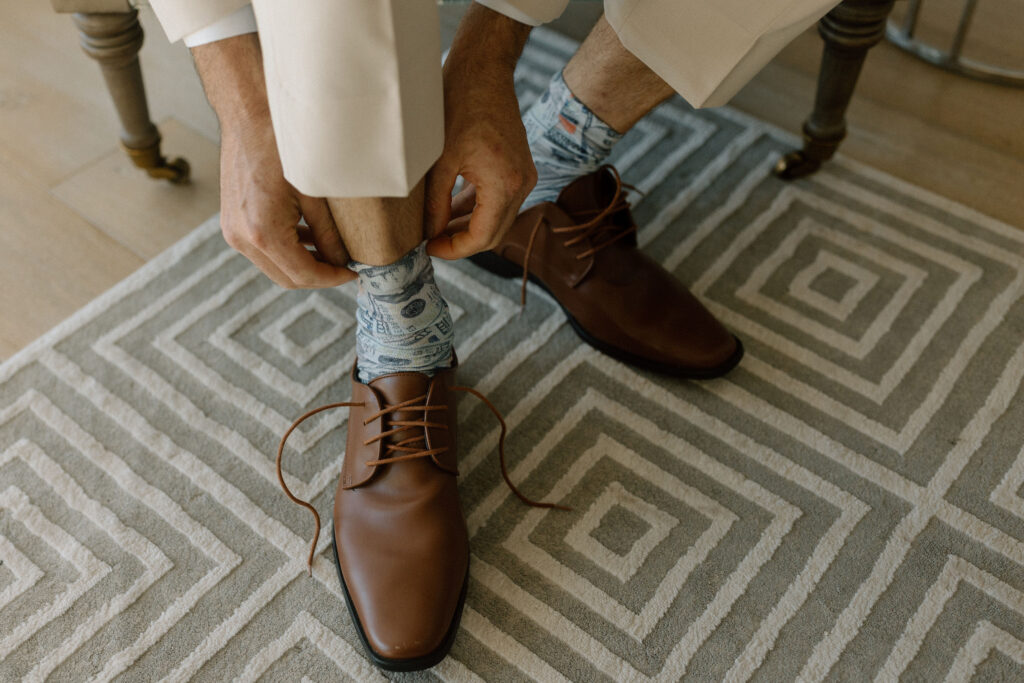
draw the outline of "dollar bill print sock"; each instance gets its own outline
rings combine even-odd
[[[622,135],[603,122],[581,101],[572,94],[560,72],[552,78],[547,89],[524,114],[523,120],[538,176],[537,184],[523,204],[523,209],[543,201],[554,201],[565,186],[577,178],[595,170],[605,161]]]
[[[450,366],[453,341],[453,325],[448,306],[437,286],[431,261],[424,242],[394,263],[383,266],[372,266],[353,261],[348,266],[358,274],[356,349],[358,375],[360,382],[367,383],[380,376],[401,371],[421,372],[431,376],[435,370]]]

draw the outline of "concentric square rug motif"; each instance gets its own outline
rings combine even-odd
[[[460,401],[461,488],[472,540],[471,583],[461,631],[449,659],[412,679],[560,681],[791,680],[1023,680],[1024,667],[1024,233],[840,157],[809,179],[786,184],[771,175],[772,164],[796,139],[729,109],[694,112],[675,99],[638,124],[615,152],[623,177],[644,191],[635,204],[642,247],[687,283],[744,340],[749,354],[728,378],[697,384],[634,371],[582,345],[553,301],[531,286],[525,311],[518,306],[518,283],[496,278],[466,263],[436,264],[456,319],[462,382],[487,393],[507,418],[510,473],[528,495],[573,506],[571,513],[524,508],[504,487],[496,458],[497,423],[472,398]],[[382,676],[366,662],[340,595],[325,527],[311,578],[304,567],[312,520],[280,492],[273,472],[276,443],[292,419],[310,407],[347,398],[354,334],[354,288],[312,292],[279,290],[224,244],[214,219],[0,368],[0,680],[371,680]],[[290,486],[329,516],[344,444],[345,416],[336,412],[311,421],[293,437],[286,461]],[[538,29],[517,74],[525,106],[541,90],[575,45]]]

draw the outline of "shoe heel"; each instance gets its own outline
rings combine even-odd
[[[497,276],[508,278],[522,278],[522,268],[490,251],[485,251],[473,255],[468,258],[472,263]]]

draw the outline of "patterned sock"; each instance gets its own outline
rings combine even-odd
[[[424,242],[395,263],[383,266],[372,266],[352,261],[349,266],[359,275],[356,318],[357,322],[356,341],[359,381],[367,383],[380,376],[401,371],[421,372],[431,376],[436,369],[449,367],[453,342],[453,326],[448,307],[437,286],[431,261]]]
[[[547,89],[525,114],[523,120],[538,176],[537,184],[523,204],[523,209],[543,201],[554,201],[565,186],[577,178],[595,170],[606,160],[614,145],[623,136],[602,121],[572,94],[559,71],[552,79]]]

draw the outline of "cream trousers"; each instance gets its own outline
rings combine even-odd
[[[437,0],[252,0],[260,34],[271,114],[286,178],[307,195],[337,197],[406,196],[438,157],[443,147],[443,111]],[[605,14],[624,45],[695,107],[723,105],[785,45],[832,8],[839,0],[604,0]],[[238,9],[250,0],[150,0],[170,40],[176,40]],[[534,25],[557,18],[569,0],[479,0],[484,4],[517,20]]]

